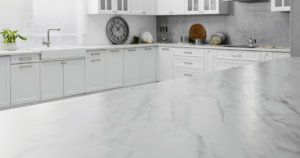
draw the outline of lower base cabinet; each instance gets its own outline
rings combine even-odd
[[[164,81],[173,79],[173,53],[172,48],[160,47],[158,48],[157,61],[157,77],[158,81]]]
[[[106,78],[105,73],[106,69],[105,67],[106,63],[105,58],[92,58],[90,59],[85,59],[85,91],[86,93],[98,91],[107,89],[105,88]]]
[[[74,95],[83,94],[85,91],[85,81],[84,83],[85,77],[85,67],[84,69],[85,63],[84,65],[85,60],[83,59],[79,59],[77,60],[68,60],[64,62],[64,96],[70,96]]]
[[[153,47],[148,47],[150,48],[140,48],[140,84],[143,84],[155,82],[157,81],[156,72],[156,62],[157,52],[157,48]]]
[[[53,62],[44,62],[40,63],[41,73],[41,100],[47,100],[51,99],[60,98],[64,96],[64,90],[63,86],[64,78],[64,61],[55,61]]]
[[[195,77],[200,76],[205,73],[204,70],[196,69],[192,69],[178,68],[174,68],[174,79],[188,77]]]
[[[11,82],[10,75],[10,57],[0,57],[0,108],[10,106],[10,80]]]
[[[126,87],[130,86],[139,85],[140,83],[140,78],[139,80],[140,72],[140,52],[138,48],[135,48],[131,49],[124,49],[124,86]]]
[[[254,61],[250,61],[234,60],[218,59],[214,59],[214,71],[218,71],[228,69],[246,65],[258,63],[259,62]]]
[[[124,57],[123,53],[123,49],[115,49],[113,50],[106,50],[106,89],[120,88],[124,86],[124,68],[124,64],[123,66],[124,61],[123,57]]]
[[[26,64],[23,64],[11,65],[11,105],[25,104],[26,103],[35,102],[40,101],[40,67],[39,63],[30,63]]]

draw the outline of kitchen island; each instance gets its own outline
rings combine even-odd
[[[92,95],[4,111],[0,111],[0,158],[7,158],[300,158],[300,58],[284,58],[276,60],[244,66],[228,70],[204,74],[199,77],[178,79]]]

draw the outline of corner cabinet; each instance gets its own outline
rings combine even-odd
[[[130,0],[88,0],[88,14],[130,14]]]
[[[157,0],[157,15],[184,15],[185,13],[185,1],[183,0]]]
[[[131,0],[131,14],[140,15],[156,15],[156,0]]]
[[[186,0],[185,9],[185,14],[222,14],[228,14],[229,12],[229,3],[222,0]]]
[[[291,9],[290,10],[291,6],[291,0],[271,0],[271,11],[290,11]]]
[[[5,107],[10,106],[10,57],[0,57],[0,91],[0,107]]]

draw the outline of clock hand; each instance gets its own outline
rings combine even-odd
[[[121,24],[118,30],[119,31],[122,26],[122,24]]]

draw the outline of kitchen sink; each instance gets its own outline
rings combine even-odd
[[[224,46],[222,47],[226,47],[239,48],[257,48],[255,47],[251,47],[247,45],[230,45],[228,46]]]
[[[41,51],[41,60],[48,60],[65,59],[76,58],[85,57],[86,53],[86,49],[85,48],[77,47],[43,47],[39,48],[32,48],[28,50],[36,50]]]

